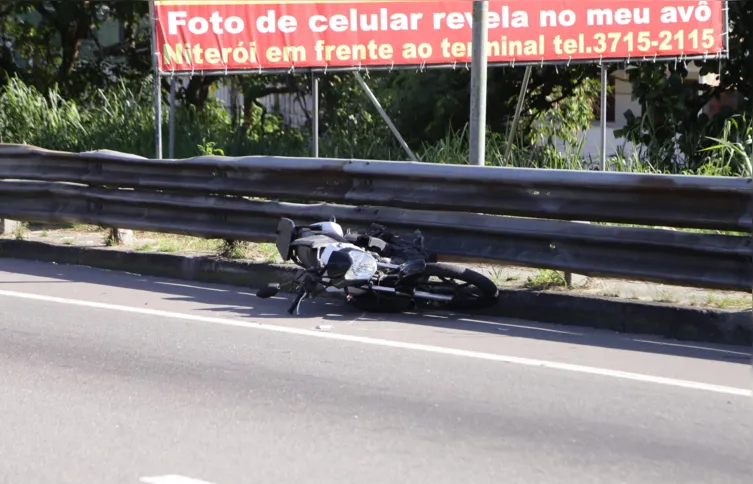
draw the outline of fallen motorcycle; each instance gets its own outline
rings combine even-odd
[[[408,241],[376,224],[364,233],[345,233],[335,219],[306,226],[298,226],[289,218],[282,218],[277,226],[276,248],[284,261],[291,260],[303,270],[292,282],[295,299],[287,312],[298,315],[302,300],[315,297],[324,291],[343,293],[350,304],[362,310],[373,311],[385,310],[396,311],[410,309],[422,301],[457,310],[478,310],[495,304],[498,294],[496,284],[486,276],[472,270],[452,264],[436,262],[436,257],[425,251],[423,237],[418,230],[413,241]],[[272,298],[281,288],[281,284],[272,284],[258,291],[257,297]]]

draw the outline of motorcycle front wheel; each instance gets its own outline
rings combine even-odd
[[[478,310],[492,306],[496,303],[499,291],[495,283],[490,279],[482,274],[467,268],[445,263],[428,263],[421,279],[416,286],[416,290],[453,297],[445,304],[449,309],[460,310]]]

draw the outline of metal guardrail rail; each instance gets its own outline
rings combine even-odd
[[[749,290],[751,286],[751,237],[743,235],[709,234],[664,229],[578,223],[571,220],[745,232],[751,229],[751,179],[712,177],[622,174],[485,167],[447,166],[410,163],[262,157],[233,158],[203,157],[186,160],[151,160],[112,152],[62,153],[15,145],[0,145],[0,218],[46,222],[76,222],[131,229],[185,234],[203,237],[258,241],[272,241],[277,222],[282,215],[302,222],[326,219],[333,215],[347,227],[364,228],[374,221],[402,231],[423,230],[429,247],[446,259],[486,262],[499,261],[525,266],[549,268],[596,276],[614,277],[720,289]],[[297,204],[275,200],[306,200]]]
[[[18,179],[191,192],[328,202],[353,205],[385,205],[399,208],[454,211],[526,217],[746,232],[751,230],[751,180],[744,178],[611,173],[430,164],[426,163],[256,156],[239,158],[203,157],[181,160],[153,160],[113,152],[63,153],[16,145],[0,145],[0,179]]]

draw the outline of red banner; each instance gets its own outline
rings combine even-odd
[[[159,67],[162,72],[184,72],[258,70],[301,68],[388,67],[431,65],[464,65],[471,61],[472,1],[383,0],[377,1],[351,0],[269,0],[164,0],[155,2]],[[488,13],[488,60],[490,64],[524,62],[560,63],[588,60],[629,60],[715,56],[726,53],[726,22],[721,1],[653,0],[491,0]]]

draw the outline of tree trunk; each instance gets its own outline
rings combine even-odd
[[[207,77],[201,76],[199,77],[192,77],[185,88],[185,98],[187,103],[194,106],[201,111],[205,105],[209,95],[209,90],[213,83],[219,79],[215,76],[209,76]]]
[[[61,66],[59,70],[60,81],[67,82],[70,78],[72,73],[79,59],[81,46],[94,26],[87,23],[81,19],[60,32],[62,44],[62,53]]]

